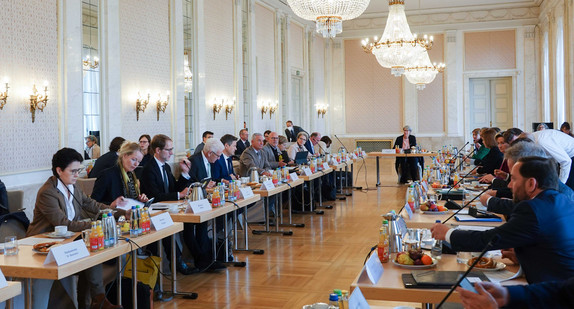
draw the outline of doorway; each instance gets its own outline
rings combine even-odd
[[[470,119],[470,129],[486,127],[498,127],[504,130],[513,127],[513,112],[512,108],[513,102],[512,77],[503,77],[499,78],[471,78],[469,81],[469,89],[470,99],[469,103]]]

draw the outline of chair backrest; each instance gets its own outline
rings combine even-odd
[[[94,185],[96,180],[96,178],[78,178],[76,183],[84,193],[88,196],[89,196],[92,194]]]
[[[11,213],[16,212],[23,208],[24,192],[25,191],[19,190],[15,190],[11,191],[7,191],[8,199],[9,212]]]
[[[0,239],[4,240],[5,237],[10,236],[15,236],[19,239],[25,238],[26,236],[26,229],[24,226],[24,224],[16,219],[12,218],[12,219],[5,220],[4,222],[0,222]]]

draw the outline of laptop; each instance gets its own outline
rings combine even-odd
[[[296,155],[295,160],[294,160],[296,164],[306,164],[308,161],[307,157],[308,155],[308,151],[300,151],[302,152],[297,152]]]
[[[415,288],[446,289],[450,289],[457,281],[460,275],[464,274],[464,271],[446,271],[424,270],[415,271],[415,270],[408,274],[403,274],[402,277],[405,288]],[[476,277],[483,281],[491,281],[479,270],[468,273],[470,274],[466,277]]]

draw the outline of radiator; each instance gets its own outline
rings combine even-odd
[[[393,144],[394,144],[393,140],[356,140],[356,147],[360,147],[366,152],[379,152],[383,149],[392,149]]]

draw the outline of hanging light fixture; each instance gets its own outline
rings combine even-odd
[[[389,14],[384,32],[380,40],[376,37],[372,43],[367,39],[362,41],[364,52],[373,53],[381,66],[391,69],[391,73],[395,76],[399,76],[404,73],[404,69],[413,63],[419,54],[431,48],[433,43],[433,38],[425,35],[422,39],[412,34],[405,15],[404,6],[404,0],[389,0]]]
[[[445,67],[444,63],[436,64],[432,64],[429,57],[428,53],[426,50],[420,53],[411,66],[405,68],[405,76],[409,82],[416,85],[416,89],[421,90],[425,88],[426,84],[431,83],[439,72],[443,72]]]
[[[304,19],[309,20],[316,21],[316,31],[321,34],[324,38],[332,38],[342,32],[342,24],[343,20],[348,20],[353,19],[361,15],[365,10],[369,4],[370,0],[286,0],[296,15]]]

